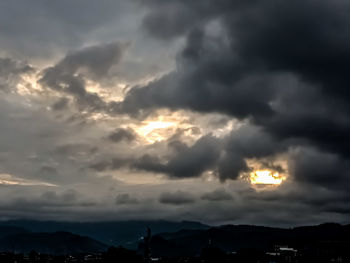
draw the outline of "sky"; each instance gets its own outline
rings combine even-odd
[[[350,2],[346,0],[243,0],[56,0],[0,0],[0,220],[23,219],[85,221],[128,220],[192,220],[210,224],[254,224],[276,226],[293,226],[329,222],[350,223],[350,98],[348,70],[350,63]]]

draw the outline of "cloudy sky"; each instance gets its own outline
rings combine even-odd
[[[89,221],[141,219],[196,220],[209,224],[237,223],[291,226],[331,221],[350,223],[350,98],[348,70],[350,65],[350,2],[346,0],[296,0],[292,1],[264,0],[48,0],[0,0],[0,219],[22,218]]]

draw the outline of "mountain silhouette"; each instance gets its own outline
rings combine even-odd
[[[25,220],[13,220],[2,222],[2,225],[26,229],[32,232],[53,232],[62,231],[84,236],[88,236],[103,243],[113,246],[117,246],[121,245],[125,247],[137,249],[137,242],[144,234],[146,227],[151,227],[153,235],[154,234],[169,232],[175,232],[184,229],[208,229],[209,226],[196,222],[187,221],[175,222],[162,220],[150,221],[120,221],[98,222],[65,222],[47,221]]]
[[[21,233],[7,236],[0,238],[0,251],[7,251],[19,253],[27,253],[33,250],[40,253],[55,254],[68,254],[91,253],[101,252],[106,250],[108,246],[91,238],[72,234],[72,233],[63,232],[47,233],[31,233]]]
[[[310,226],[291,228],[290,229],[243,225],[227,225],[201,230],[183,230],[172,233],[164,233],[156,235],[152,238],[151,245],[153,255],[160,256],[164,256],[176,250],[178,255],[191,256],[199,255],[203,249],[210,244],[227,252],[236,252],[240,250],[249,248],[256,249],[263,251],[272,251],[276,245],[289,246],[298,249],[304,249],[313,246],[337,246],[341,249],[350,249],[350,225],[343,225],[329,223],[316,226]]]

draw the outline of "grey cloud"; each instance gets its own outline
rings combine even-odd
[[[133,165],[133,167],[142,170],[167,174],[171,178],[184,178],[197,177],[201,176],[204,172],[210,169],[214,166],[216,162],[219,157],[220,151],[219,141],[212,136],[208,135],[201,138],[191,147],[184,147],[181,151],[177,152],[175,156],[165,163],[163,163],[156,157],[147,155],[136,161]]]
[[[84,208],[95,206],[94,202],[88,202],[83,200],[79,194],[75,190],[71,189],[60,192],[52,191],[47,191],[36,197],[31,196],[30,199],[22,197],[15,197],[8,203],[1,203],[2,210],[9,214],[13,213],[14,215],[19,214],[22,216],[36,217],[41,213],[45,214],[50,213],[55,210],[58,211],[67,211],[73,207],[76,209],[80,207],[86,207]]]
[[[177,152],[181,152],[186,150],[188,146],[183,142],[180,140],[176,138],[170,138],[170,140],[168,140],[168,147],[172,149]]]
[[[22,61],[18,61],[10,58],[0,58],[0,90],[7,91],[15,91],[16,84],[18,84],[21,80],[21,75],[25,73],[29,73],[34,71],[34,68],[28,64]]]
[[[182,1],[167,1],[159,2],[158,0],[157,4],[158,4],[157,8],[152,8],[153,10],[144,18],[143,25],[147,32],[158,38],[165,39],[170,39],[176,36],[184,34],[188,29],[190,25],[196,22],[200,18],[198,13],[194,10],[189,9]],[[159,26],[159,21],[162,21],[162,27]]]
[[[231,77],[240,78],[240,71],[263,71],[264,65],[268,66],[268,70],[274,72],[292,71],[315,82],[320,83],[315,77],[322,78],[325,83],[336,79],[344,80],[342,72],[344,61],[348,58],[346,49],[342,48],[349,41],[343,38],[342,28],[347,28],[348,20],[343,11],[349,6],[345,1],[339,1],[332,6],[327,0],[317,3],[313,1],[295,1],[291,3],[273,3],[265,1],[247,1],[243,4],[239,1],[205,1],[194,1],[190,3],[180,2],[193,12],[197,10],[208,10],[208,14],[218,17],[226,28],[231,46],[221,49],[228,56],[219,63],[218,67],[214,67],[215,61],[211,56],[214,48],[204,50],[197,64],[198,69],[194,73],[203,73],[202,65],[204,60],[211,64],[211,72],[207,78],[212,78],[218,72],[214,69],[220,69],[223,73],[231,68]],[[317,73],[321,66],[313,63],[320,60],[328,65],[324,67],[325,75]],[[210,37],[204,37],[200,46],[211,43]],[[188,37],[188,47],[194,47],[191,41],[191,32]],[[331,70],[330,65],[336,65],[340,70]],[[242,61],[236,68],[234,61]],[[313,43],[319,48],[310,48]],[[162,17],[157,18],[161,26]],[[296,44],[292,45],[289,42],[294,40]],[[332,59],[336,63],[327,63]],[[333,37],[326,33],[331,31]],[[312,15],[308,10],[313,10]],[[173,3],[171,0],[165,3]],[[229,92],[235,92],[234,88]],[[157,9],[153,12],[157,14]],[[294,20],[298,16],[298,21]],[[329,22],[334,19],[334,23]],[[181,55],[186,57],[186,53]]]
[[[199,66],[198,71],[203,70],[203,72],[199,72],[192,75],[190,70],[182,76],[171,73],[160,80],[152,83],[145,87],[132,89],[128,92],[124,101],[115,107],[117,112],[122,112],[136,115],[141,113],[148,109],[164,108],[179,109],[190,109],[205,112],[220,112],[234,115],[240,118],[248,117],[253,114],[260,116],[268,116],[272,114],[272,110],[266,101],[272,100],[272,94],[274,77],[269,76],[262,74],[255,76],[252,73],[233,84],[229,79],[227,84],[224,83],[225,79],[232,73],[224,72],[225,69],[220,69],[222,60],[227,59],[223,57],[222,59],[218,58],[212,65],[207,65]],[[212,76],[216,79],[206,79],[211,77],[211,70],[217,70],[217,76]],[[255,90],[256,85],[260,87],[260,90]],[[235,89],[230,88],[235,85]],[[229,70],[233,70],[234,66]]]
[[[240,128],[233,131],[225,137],[220,139],[209,136],[205,136],[198,140],[192,147],[180,149],[176,155],[166,164],[157,169],[175,178],[200,176],[206,171],[212,170],[217,174],[221,181],[229,179],[237,179],[241,172],[248,171],[249,168],[245,160],[249,158],[259,158],[273,156],[278,153],[286,151],[289,144],[275,139],[258,127],[249,125],[245,125]],[[154,159],[153,164],[154,167]]]
[[[261,132],[254,134],[254,129],[246,130],[251,135],[240,134],[228,141],[228,146],[224,148],[221,156],[218,174],[221,179],[238,177],[239,172],[247,169],[244,158],[261,158],[286,152],[289,147],[307,147],[316,148],[322,155],[331,156],[342,161],[332,161],[335,167],[341,166],[346,168],[350,151],[349,138],[350,124],[347,64],[349,64],[349,38],[344,37],[349,30],[350,20],[346,13],[350,6],[348,2],[340,0],[333,3],[326,1],[300,0],[286,3],[278,1],[183,1],[155,1],[147,2],[152,9],[145,18],[147,31],[154,36],[166,39],[183,35],[187,39],[184,47],[177,57],[176,70],[142,87],[135,87],[128,92],[123,102],[117,105],[116,111],[135,115],[159,108],[188,109],[200,112],[220,112],[249,122],[261,128]],[[186,10],[178,15],[178,23],[173,22],[174,16],[163,16],[172,6],[176,6],[174,14],[179,10]],[[325,177],[332,178],[331,164],[322,175],[316,170],[310,169],[309,173],[316,172],[315,177]],[[341,174],[336,182],[340,185],[348,176],[334,167],[334,173]],[[219,24],[221,31],[212,33],[208,28],[214,20]],[[313,178],[301,169],[296,171],[307,180]],[[191,20],[186,19],[187,14],[191,14]],[[300,158],[296,162],[303,166]]]
[[[86,90],[86,78],[93,79],[100,79],[107,75],[112,66],[117,65],[120,61],[127,44],[122,44],[118,42],[112,42],[110,43],[86,47],[82,49],[68,54],[54,66],[43,70],[42,77],[39,81],[41,85],[62,93],[67,95],[74,96],[77,107],[79,108],[91,111],[109,111],[109,105],[96,93],[90,92]]]
[[[144,18],[144,22],[143,26],[148,33],[155,37],[163,40],[167,40],[184,35],[185,34],[195,27],[209,21],[213,18],[228,13],[233,10],[238,10],[247,6],[256,1],[254,0],[243,1],[219,0],[214,1],[212,0],[195,0],[190,2],[185,0],[169,0],[165,1],[159,0],[152,0],[142,4],[149,7],[150,10]],[[161,21],[162,26],[158,25]]]
[[[2,135],[0,139],[0,156],[7,161],[1,164],[1,173],[9,174],[22,179],[40,183],[63,184],[70,184],[78,179],[80,172],[76,171],[77,160],[69,159],[75,153],[79,155],[84,151],[88,151],[88,149],[72,149],[68,150],[67,147],[60,148],[60,146],[69,144],[73,141],[77,142],[78,133],[80,137],[79,142],[84,141],[84,131],[78,131],[74,125],[66,124],[52,117],[51,112],[42,107],[42,105],[37,105],[32,101],[28,101],[18,94],[10,93],[12,94],[5,94],[1,97],[0,108],[0,123]],[[53,169],[57,169],[57,173],[53,173]]]
[[[230,194],[224,189],[218,189],[211,192],[209,192],[202,195],[201,198],[203,200],[212,201],[216,202],[217,201],[221,201],[232,200],[233,198],[234,197]]]
[[[96,153],[98,150],[99,149],[95,146],[90,145],[88,144],[80,143],[77,143],[73,144],[69,144],[59,145],[55,147],[54,151],[56,154],[68,156],[72,155],[90,155]]]
[[[74,51],[67,54],[60,62],[56,64],[52,70],[60,74],[74,74],[86,71],[90,78],[100,78],[107,74],[111,67],[118,64],[121,59],[127,44],[122,44],[118,42],[112,42],[105,44],[97,45],[86,47],[80,50]]]
[[[150,154],[146,154],[141,157],[133,160],[132,163],[132,168],[139,170],[148,171],[159,173],[162,173],[166,170],[164,162],[157,156],[149,155]]]
[[[1,47],[9,53],[24,57],[45,59],[54,57],[63,51],[71,49],[84,44],[92,39],[96,42],[99,39],[94,35],[100,30],[113,23],[116,32],[122,33],[124,31],[118,25],[122,19],[127,19],[131,22],[135,19],[135,15],[128,18],[133,10],[131,1],[118,1],[102,0],[98,2],[91,0],[78,0],[73,2],[65,0],[59,1],[51,1],[39,0],[34,2],[30,2],[22,0],[9,1],[2,1],[2,7],[0,11],[0,24],[4,26],[0,38]]]
[[[107,171],[112,170],[117,170],[121,168],[129,167],[131,164],[139,162],[139,160],[137,160],[134,158],[129,158],[123,157],[117,158],[119,157],[115,157],[108,160],[101,160],[94,163],[89,166],[89,168],[99,172]]]
[[[318,150],[314,149],[306,148],[299,148],[294,151],[291,156],[289,163],[290,171],[298,181],[319,185],[329,188],[342,189],[346,189],[350,185],[348,180],[350,175],[349,171],[350,167],[350,163],[348,159],[342,157],[336,154],[322,152]]]
[[[195,177],[199,176],[213,165],[218,157],[219,153],[219,149],[218,142],[214,137],[209,136],[205,136],[198,140],[193,146],[182,151],[174,158],[170,160],[167,164],[165,169],[171,177],[178,178]]]
[[[218,175],[221,181],[228,179],[237,179],[241,172],[247,172],[249,168],[245,160],[249,158],[259,158],[272,156],[278,153],[285,152],[288,148],[288,144],[278,140],[271,136],[260,128],[255,126],[247,125],[231,132],[224,141],[224,152],[219,160],[218,169]]]
[[[2,135],[0,139],[1,173],[10,173],[15,178],[49,182],[57,185],[52,192],[46,188],[1,185],[1,217],[74,218],[78,219],[155,218],[204,220],[216,223],[222,222],[283,224],[316,223],[330,220],[349,221],[349,185],[350,127],[348,79],[349,49],[349,2],[344,0],[327,1],[299,0],[286,2],[275,0],[249,1],[219,0],[158,0],[140,1],[142,6],[147,8],[143,28],[149,35],[164,40],[158,44],[141,33],[130,52],[136,52],[123,60],[126,46],[118,42],[107,42],[116,39],[129,40],[110,28],[122,26],[122,31],[127,32],[131,23],[137,23],[137,17],[130,17],[120,23],[113,22],[124,17],[125,6],[132,1],[65,1],[31,1],[16,0],[2,3],[0,22],[4,29],[0,37],[1,54],[15,54],[19,57],[44,59],[40,65],[45,65],[68,50],[84,47],[70,52],[53,66],[42,71],[40,84],[53,92],[43,92],[32,98],[11,93],[23,74],[31,72],[33,66],[15,59],[0,59],[0,87],[4,96],[0,100],[0,123]],[[121,130],[106,134],[106,125],[111,132],[119,120],[116,114],[126,114],[141,118],[159,108],[182,109],[204,113],[221,113],[227,120],[240,119],[242,126],[219,138],[207,134],[189,146],[184,141],[180,130],[168,141],[145,146],[134,143],[135,148],[100,139],[108,137],[111,141],[132,140],[132,136]],[[249,184],[237,179],[241,173],[251,171],[246,159],[262,160],[261,167],[285,172],[271,160],[282,155],[288,159],[290,178],[274,191],[248,190]],[[87,90],[86,85],[89,80],[112,86],[120,74],[126,74],[126,79],[137,82],[147,74],[147,79],[170,68],[166,61],[182,41],[174,38],[184,39],[183,48],[177,55],[175,70],[149,83],[129,88],[123,102],[107,103],[101,95]],[[133,176],[143,172],[166,174],[171,179],[197,178],[208,172],[217,176],[225,185],[226,192],[217,190],[219,183],[200,180],[165,181],[160,185],[137,186],[118,181],[119,176]],[[113,123],[94,121],[90,126],[83,113],[100,112],[114,115]],[[49,103],[54,112],[47,110],[46,93],[56,93]],[[108,189],[115,184],[119,186],[117,199]],[[83,198],[79,193],[83,188],[88,196],[100,203]],[[153,207],[143,202],[147,199],[158,198]],[[208,130],[223,127],[227,124],[219,121]],[[57,115],[71,119],[66,122],[59,122]],[[135,30],[127,35],[135,42]],[[75,186],[77,191],[65,191],[67,187]],[[138,203],[134,206],[134,195],[137,191]],[[183,191],[173,193],[174,185]],[[70,112],[75,105],[79,111]],[[87,45],[100,42],[108,44]],[[198,195],[203,200],[195,202]],[[83,121],[86,125],[74,125]]]
[[[113,158],[110,160],[103,160],[92,165],[89,167],[98,171],[115,170],[126,167],[137,170],[165,174],[170,178],[175,179],[200,177],[206,172],[210,171],[214,172],[222,182],[229,179],[237,179],[242,172],[246,172],[250,169],[245,159],[256,158],[272,157],[277,154],[288,150],[289,143],[275,139],[258,127],[249,125],[244,125],[240,128],[233,131],[223,138],[217,138],[211,135],[206,135],[197,140],[192,146],[188,146],[180,141],[169,139],[168,148],[175,150],[173,154],[164,159],[159,156],[149,154],[145,154],[140,157],[136,156],[128,158]],[[270,162],[271,167],[275,166]],[[281,167],[274,167],[278,170]]]
[[[89,168],[94,170],[97,171],[104,171],[108,169],[110,169],[111,165],[110,162],[103,161],[105,162],[97,162],[93,164],[90,165]]]
[[[117,143],[123,141],[130,142],[136,139],[136,135],[134,131],[132,129],[128,129],[118,128],[108,136],[108,139],[113,142]]]
[[[115,199],[116,204],[126,205],[131,204],[137,204],[140,202],[137,199],[132,197],[128,194],[120,194],[116,197],[116,201]]]
[[[71,203],[77,201],[78,197],[78,193],[74,190],[72,189],[70,189],[58,194],[54,191],[50,191],[46,192],[43,193],[40,198],[43,200],[45,200],[48,202],[67,203]]]
[[[61,98],[52,105],[52,109],[56,111],[62,110],[67,108],[69,104],[69,99],[64,97],[62,98]]]
[[[258,192],[252,189],[240,191],[240,197],[247,202],[256,203],[256,204],[264,207],[271,206],[278,206],[282,203],[286,205],[297,205],[306,210],[304,211],[308,214],[307,210],[312,211],[314,215],[327,214],[334,216],[340,216],[349,212],[345,209],[345,205],[349,200],[349,194],[346,189],[333,189],[330,187],[323,187],[326,185],[317,184],[304,184],[301,182],[293,183],[289,182],[276,189],[273,191],[260,191]],[[287,216],[288,211],[284,212]]]
[[[57,173],[57,169],[54,167],[48,166],[44,166],[42,167],[41,167],[40,171],[47,174],[55,174]]]
[[[171,193],[167,192],[168,193],[162,193],[159,198],[159,202],[164,204],[175,205],[183,205],[193,203],[195,202],[195,198],[190,194],[182,191],[178,191],[176,192]]]

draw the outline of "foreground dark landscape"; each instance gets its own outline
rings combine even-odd
[[[291,228],[278,228],[243,225],[226,225],[214,227],[195,222],[143,221],[110,222],[88,223],[74,223],[31,221],[6,221],[1,223],[0,230],[0,263],[15,262],[54,262],[170,262],[279,262],[350,262],[350,225],[344,225],[329,223],[316,226],[310,226]]]

